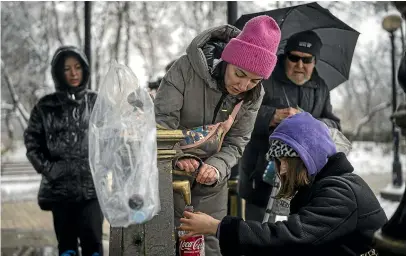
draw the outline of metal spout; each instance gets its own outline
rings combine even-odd
[[[190,184],[188,180],[182,180],[180,181],[174,181],[172,182],[174,191],[179,193],[182,195],[186,205],[191,205],[191,188]]]

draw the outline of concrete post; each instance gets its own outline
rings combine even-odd
[[[158,150],[159,190],[161,206],[161,212],[150,221],[142,225],[132,225],[127,228],[110,228],[110,234],[109,255],[120,256],[142,256],[146,255],[161,256],[174,256],[176,244],[174,230],[173,189],[176,189],[184,195],[186,201],[190,199],[190,186],[187,190],[187,184],[172,182],[172,160],[176,153],[172,147],[184,137],[180,130],[166,130],[159,126],[157,132]]]

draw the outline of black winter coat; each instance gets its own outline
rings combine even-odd
[[[97,97],[96,93],[86,89],[89,73],[88,61],[84,54],[75,47],[61,47],[56,52],[53,59],[51,72],[55,83],[56,92],[42,97],[32,110],[29,122],[24,134],[24,138],[27,151],[27,157],[37,172],[43,175],[38,196],[39,205],[44,210],[51,210],[52,203],[61,201],[76,202],[96,198],[96,193],[88,160],[88,123],[90,115]],[[82,64],[83,76],[83,83],[76,88],[68,86],[63,77],[63,61],[66,54],[77,56]]]
[[[319,77],[315,69],[311,80],[300,87],[290,81],[285,74],[284,63],[284,56],[280,55],[278,61],[278,63],[270,78],[262,83],[265,90],[263,101],[258,113],[254,129],[252,133],[250,142],[247,144],[239,165],[239,195],[249,203],[253,203],[261,207],[266,207],[272,188],[269,184],[263,182],[262,177],[267,164],[265,156],[269,148],[269,135],[274,131],[269,126],[276,109],[280,109],[298,106],[316,118],[322,121],[331,127],[340,129],[340,120],[332,112],[332,106],[330,102],[330,96],[328,88],[323,79]]]
[[[373,233],[387,222],[386,216],[375,196],[365,181],[353,172],[353,168],[347,159],[344,153],[337,153],[331,157],[326,165],[315,178],[312,184],[299,190],[292,200],[290,207],[290,214],[287,221],[263,224],[252,221],[245,222],[240,218],[228,216],[222,220],[219,230],[219,238],[222,256],[237,255],[254,256],[267,255],[281,255],[285,256],[292,255],[338,255],[342,256],[351,255],[359,255],[372,249],[371,246]]]

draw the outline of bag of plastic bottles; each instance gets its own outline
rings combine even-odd
[[[130,68],[120,64],[113,63],[108,71],[100,88],[89,122],[89,161],[99,202],[104,215],[112,227],[126,227],[132,224],[140,224],[152,219],[160,210],[158,182],[156,127],[153,101],[146,89],[140,87],[137,78]]]

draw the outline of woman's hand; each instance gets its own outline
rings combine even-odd
[[[198,183],[211,185],[212,184],[216,182],[219,178],[216,169],[212,166],[207,164],[203,164],[201,168],[200,167],[199,172],[196,178],[196,180]]]
[[[207,235],[216,235],[217,230],[220,223],[220,221],[215,219],[212,217],[204,213],[198,212],[193,213],[185,211],[184,214],[184,218],[180,218],[181,226],[177,229],[183,231],[188,231],[188,233],[180,238],[184,240],[194,235],[200,235],[198,234]]]
[[[198,168],[199,167],[199,163],[196,159],[190,158],[184,158],[180,160],[179,159],[176,163],[176,166],[181,170],[183,170],[189,173],[195,172]]]

